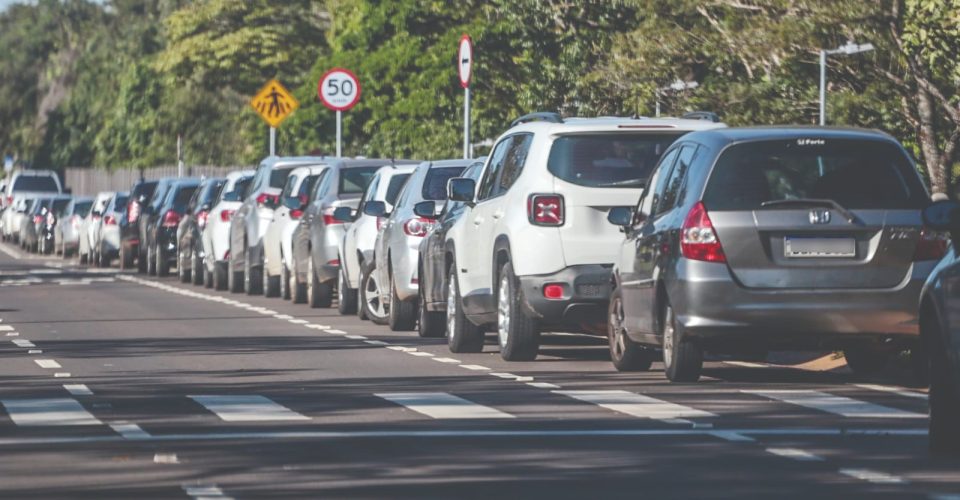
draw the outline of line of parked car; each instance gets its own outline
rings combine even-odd
[[[452,353],[481,352],[487,331],[495,332],[502,358],[511,362],[537,358],[542,334],[576,332],[607,336],[613,367],[624,371],[647,370],[659,358],[670,382],[697,382],[707,352],[735,359],[765,359],[769,350],[823,349],[842,350],[852,371],[863,374],[881,373],[893,358],[909,352],[921,378],[931,377],[931,446],[960,450],[960,411],[959,300],[950,291],[960,266],[950,249],[950,234],[960,235],[960,203],[932,200],[910,156],[894,138],[876,131],[814,127],[727,128],[712,113],[694,113],[681,118],[565,118],[553,113],[535,113],[517,119],[483,159],[426,161],[321,157],[268,157],[255,170],[234,172],[223,178],[174,178],[137,182],[128,193],[101,193],[91,200],[32,192],[7,194],[1,232],[26,248],[80,255],[81,261],[105,266],[118,257],[121,267],[164,277],[175,267],[181,281],[233,292],[280,297],[317,308],[332,307],[399,331],[417,331],[421,337],[445,337]]]

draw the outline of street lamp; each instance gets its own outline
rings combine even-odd
[[[656,89],[656,100],[655,117],[660,117],[661,102],[660,97],[664,91],[677,91],[677,92],[689,89],[694,89],[698,87],[698,82],[694,81],[689,82],[678,79],[667,86]]]
[[[820,119],[820,125],[824,126],[826,122],[826,67],[827,55],[834,55],[838,54],[851,55],[874,50],[874,46],[870,43],[862,44],[857,44],[852,41],[848,41],[847,44],[832,50],[820,50],[820,91],[819,95],[820,107],[819,113]]]

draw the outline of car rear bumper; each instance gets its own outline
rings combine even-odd
[[[582,331],[596,331],[602,328],[606,320],[607,307],[611,290],[611,278],[612,266],[597,264],[587,264],[568,267],[556,273],[519,277],[528,314],[540,320],[543,325],[563,330]],[[544,287],[550,284],[561,284],[564,292],[561,299],[548,299],[544,297]]]
[[[390,254],[393,277],[397,295],[400,300],[405,301],[415,298],[419,295],[418,272],[419,242],[420,238],[416,238],[405,236],[403,245]]]
[[[769,347],[802,348],[841,346],[863,341],[892,340],[909,340],[919,335],[918,312],[920,292],[926,279],[937,262],[917,262],[899,285],[889,289],[750,289],[742,287],[732,277],[726,265],[680,259],[676,279],[668,280],[667,292],[677,318],[688,334],[715,345],[734,344],[739,340],[753,344],[762,343]]]

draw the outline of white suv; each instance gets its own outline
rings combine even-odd
[[[450,180],[450,200],[467,202],[467,211],[458,222],[467,230],[450,231],[452,237],[446,241],[448,278],[447,328],[451,349],[461,351],[481,351],[483,329],[495,325],[503,359],[511,361],[534,359],[538,353],[540,331],[590,332],[604,335],[612,266],[623,237],[616,227],[605,223],[608,210],[614,207],[635,205],[644,184],[665,149],[686,132],[721,127],[712,114],[698,113],[698,119],[563,118],[553,113],[536,113],[518,119],[495,143],[478,182],[463,178]]]

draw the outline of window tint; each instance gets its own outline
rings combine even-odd
[[[58,218],[62,216],[70,201],[69,199],[58,199],[54,200],[52,210]]]
[[[112,211],[116,211],[118,212],[123,210],[126,205],[128,201],[128,196],[121,196],[119,195],[114,198],[112,207],[111,208]],[[55,204],[56,206],[56,201]]]
[[[332,180],[335,175],[331,169],[327,169],[322,173],[313,196],[313,200],[319,200],[323,198],[328,191],[333,181]]]
[[[391,177],[386,193],[385,200],[389,205],[394,205],[401,190],[410,176],[410,174],[399,174]]]
[[[195,192],[197,188],[196,186],[185,186],[177,189],[172,201],[172,208],[180,212],[184,211],[187,203],[191,197]]]
[[[676,148],[665,155],[651,178],[649,183],[645,189],[640,201],[639,208],[636,212],[638,214],[642,213],[648,216],[654,215],[659,197],[661,191],[666,180],[669,176],[673,164],[679,152]]]
[[[281,195],[284,198],[288,198],[294,196],[294,189],[298,181],[299,177],[295,175],[290,175],[287,179]]]
[[[447,200],[447,192],[446,187],[449,179],[457,177],[464,171],[464,167],[445,167],[441,168],[430,168],[427,172],[422,189],[422,198],[425,200]]]
[[[301,184],[298,192],[298,196],[305,196],[309,194],[322,174],[315,174],[307,177]]]
[[[170,187],[170,183],[163,183],[158,185],[151,200],[150,205],[154,210],[158,210],[161,205],[166,197]]]
[[[82,217],[86,217],[90,210],[93,203],[91,199],[86,201],[78,202],[74,204],[73,213]]]
[[[900,148],[886,141],[839,139],[817,140],[801,140],[794,139],[746,143],[732,146],[725,150],[717,161],[704,194],[705,205],[711,210],[753,210],[761,207],[764,202],[797,199],[830,199],[847,208],[860,209],[919,209],[929,202],[915,170]]]
[[[686,145],[681,148],[674,166],[669,177],[665,183],[663,192],[657,205],[657,214],[665,213],[673,208],[681,198],[680,193],[682,187],[689,167],[692,162],[696,150],[695,146]]]
[[[146,182],[138,184],[134,189],[133,194],[136,197],[141,197],[145,200],[149,200],[153,194],[157,187],[157,181],[151,182]]]
[[[340,171],[339,187],[338,194],[358,194],[363,193],[380,166],[373,166],[371,167],[361,167],[342,169]]]
[[[592,187],[614,187],[635,188],[643,186],[661,156],[673,142],[684,133],[672,132],[670,133],[627,133],[568,135],[557,138],[552,145],[548,161],[548,170],[562,180],[578,185]]]
[[[367,187],[362,197],[362,204],[374,200],[378,186],[383,177],[377,176],[376,175]]]
[[[533,134],[520,134],[513,137],[510,147],[506,153],[506,157],[497,182],[496,195],[506,193],[519,176],[525,163],[533,137]]]
[[[269,187],[278,189],[284,187],[287,178],[295,167],[293,166],[287,166],[283,167],[275,167],[270,171],[269,178]]]
[[[54,192],[60,192],[55,179],[51,176],[33,175],[19,175],[13,185],[13,191]]]
[[[489,198],[494,195],[495,182],[497,177],[505,162],[507,154],[513,140],[513,136],[506,138],[496,145],[488,163],[488,167],[484,173],[477,192],[477,200],[483,200]]]
[[[226,183],[226,181],[222,179],[219,180],[211,181],[208,187],[205,191],[203,196],[201,199],[201,206],[208,204],[212,205],[215,201],[218,194]]]

